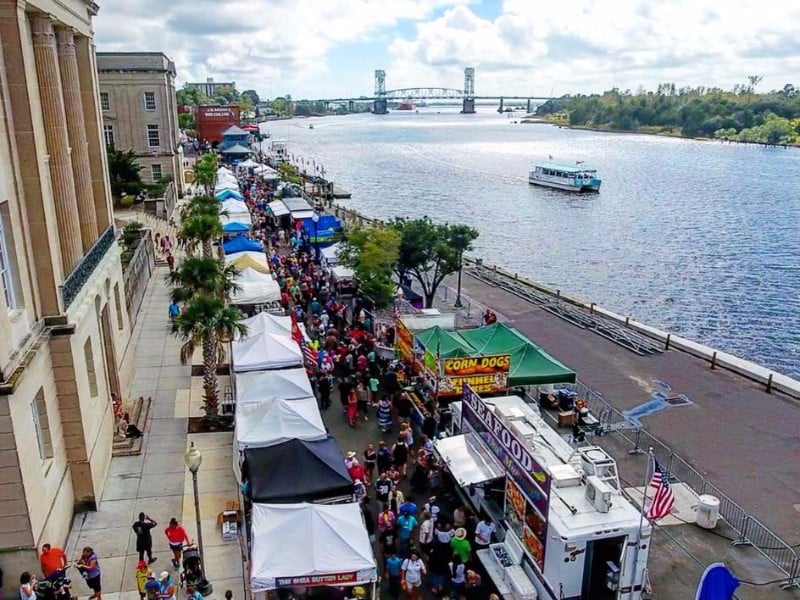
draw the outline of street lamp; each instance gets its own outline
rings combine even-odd
[[[193,441],[184,456],[186,466],[190,471],[192,475],[193,484],[194,502],[196,519],[197,535],[201,564],[205,567],[203,542],[202,533],[198,491],[197,474],[202,462],[202,454],[195,446]]]
[[[315,211],[312,215],[312,221],[314,225],[314,245],[315,259],[318,263],[319,259],[319,252],[318,229],[319,213]]]
[[[463,258],[463,251],[459,251],[459,264],[457,282],[457,295],[454,303],[454,307],[459,308],[463,306],[461,298],[462,280]]]

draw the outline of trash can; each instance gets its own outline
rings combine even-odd
[[[696,522],[698,526],[710,530],[716,527],[719,516],[720,501],[717,497],[710,495],[701,495],[699,498],[699,503],[697,507]]]

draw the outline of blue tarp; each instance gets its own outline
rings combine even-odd
[[[223,244],[223,249],[225,254],[228,255],[246,251],[264,252],[262,244],[243,235],[241,235]]]
[[[223,201],[228,199],[232,199],[243,200],[243,195],[239,192],[234,190],[228,189],[218,191],[215,196],[218,200]]]
[[[320,215],[316,228],[312,218],[307,218],[302,220],[303,229],[308,233],[311,243],[315,243],[323,245],[335,242],[335,236],[341,229],[341,222],[335,216],[329,215]]]
[[[230,222],[223,226],[223,231],[226,233],[238,233],[249,232],[250,226],[244,223],[236,222]]]

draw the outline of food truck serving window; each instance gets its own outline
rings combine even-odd
[[[493,480],[504,477],[505,471],[495,457],[484,449],[483,445],[474,433],[470,433],[434,441],[435,449],[445,462],[454,478],[461,487]]]

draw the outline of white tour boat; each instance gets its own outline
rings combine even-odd
[[[578,192],[598,192],[602,181],[598,178],[596,169],[586,169],[579,166],[567,166],[552,164],[536,165],[529,175],[529,184],[536,185],[567,191]]]

